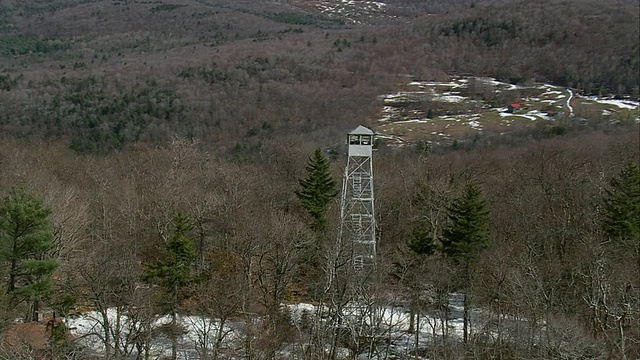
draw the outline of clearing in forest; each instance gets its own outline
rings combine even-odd
[[[552,126],[554,122],[571,117],[587,117],[591,120],[599,120],[612,122],[631,121],[639,121],[638,111],[639,105],[636,100],[610,99],[575,95],[571,89],[547,84],[515,85],[498,81],[492,78],[467,78],[459,77],[446,82],[432,82],[412,81],[398,92],[381,96],[383,107],[378,122],[377,132],[380,138],[387,139],[397,144],[414,143],[421,141],[439,143],[459,139],[472,138],[484,132],[503,135],[528,127],[537,126],[539,122],[545,122]]]

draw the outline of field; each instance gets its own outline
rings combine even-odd
[[[472,139],[486,133],[504,135],[540,126],[550,131],[563,131],[557,126],[567,120],[577,117],[596,118],[604,123],[633,122],[640,122],[638,101],[631,100],[607,99],[575,95],[571,89],[547,84],[517,85],[500,82],[491,78],[455,78],[447,82],[433,82],[411,81],[402,91],[380,96],[384,104],[377,128],[378,136],[397,144],[414,144],[421,141],[434,144],[449,143],[455,140]]]

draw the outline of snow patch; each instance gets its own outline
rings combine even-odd
[[[523,87],[521,86],[507,83],[501,82],[493,78],[477,78],[477,80],[481,81],[488,84],[493,85],[497,87],[502,87],[506,89],[504,90],[511,90],[522,89]]]
[[[427,123],[431,121],[430,119],[411,119],[407,120],[393,122],[396,124],[411,123]]]
[[[465,79],[460,79],[456,82],[452,81],[453,82],[440,82],[418,81],[413,81],[409,83],[410,86],[429,87],[441,86],[442,87],[457,88],[464,87],[468,81]]]
[[[547,113],[542,112],[538,110],[533,110],[528,112],[527,111],[527,115],[537,117],[546,120],[551,120]]]
[[[431,99],[434,101],[437,101],[453,103],[461,102],[467,98],[462,96],[456,95],[443,95],[441,96],[435,96]]]
[[[627,100],[607,99],[596,99],[595,102],[602,104],[613,105],[623,109],[636,109],[639,107],[639,103],[636,101]]]
[[[523,114],[514,114],[506,112],[499,112],[498,114],[502,117],[521,117],[526,118],[533,121],[537,120],[538,118],[535,116]]]
[[[478,130],[482,129],[482,128],[481,124],[477,121],[469,121],[467,124],[472,128]]]

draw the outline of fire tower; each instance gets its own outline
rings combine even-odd
[[[359,126],[348,134],[348,155],[343,182],[341,205],[341,226],[340,237],[346,253],[350,258],[350,263],[354,279],[358,284],[362,285],[372,276],[376,260],[376,244],[372,154],[372,148],[374,135],[373,131],[363,126]]]

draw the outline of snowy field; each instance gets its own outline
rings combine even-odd
[[[437,141],[441,139],[449,139],[453,136],[488,131],[503,133],[513,125],[526,126],[530,123],[539,121],[552,122],[561,117],[573,117],[578,113],[599,114],[604,121],[617,122],[623,120],[634,120],[640,123],[639,102],[631,99],[615,99],[576,95],[571,89],[545,84],[536,84],[525,86],[504,83],[492,78],[454,78],[449,81],[440,82],[426,81],[410,81],[402,91],[380,96],[383,104],[378,121],[377,131],[380,137],[400,145],[421,140]]]
[[[355,24],[365,23],[369,20],[373,18],[385,17],[389,18],[390,16],[385,14],[388,6],[385,2],[368,0],[319,0],[311,2],[300,0],[294,0],[292,3],[301,8],[306,8],[311,7],[319,11],[324,15],[330,18],[335,18],[340,19],[348,23]]]

